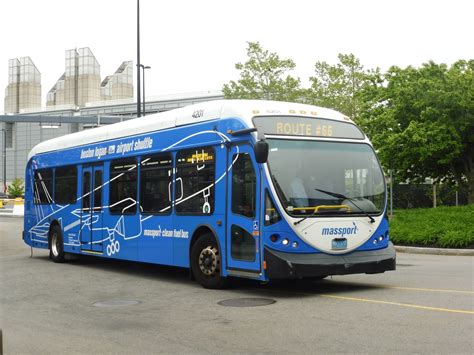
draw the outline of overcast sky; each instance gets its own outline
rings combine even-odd
[[[141,62],[152,67],[146,74],[146,94],[150,96],[222,89],[223,84],[239,76],[233,64],[246,60],[246,41],[259,41],[264,48],[296,62],[295,74],[305,85],[314,71],[314,63],[321,60],[336,64],[338,53],[354,53],[366,68],[413,65],[417,66],[429,60],[451,64],[459,59],[474,59],[474,1],[470,0],[357,0],[306,0],[237,0],[175,0],[171,1],[141,0]],[[0,52],[0,86],[4,91],[8,83],[8,59],[30,56],[42,75],[42,101],[44,106],[46,94],[65,70],[65,50],[89,46],[101,65],[101,77],[112,74],[124,60],[133,60],[136,64],[136,0],[1,0],[0,5],[0,30],[2,42]],[[3,94],[0,109],[3,112]]]

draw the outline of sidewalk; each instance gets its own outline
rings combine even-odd
[[[13,218],[23,218],[23,215],[15,214],[13,214],[13,210],[11,209],[0,209],[0,217]]]
[[[16,199],[14,200],[9,200],[9,202],[5,205],[2,204],[2,208],[0,208],[0,218],[1,216],[10,217],[21,217],[21,219],[24,215],[24,200],[22,199]]]
[[[0,217],[7,217],[18,218],[22,218],[24,217],[24,213],[23,209],[15,211],[14,209],[0,209]]]

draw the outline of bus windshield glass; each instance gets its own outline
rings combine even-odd
[[[381,168],[372,148],[366,144],[356,143],[298,140],[268,139],[270,149],[268,162],[272,179],[280,199],[284,207],[289,214],[295,216],[320,216],[356,214],[379,214],[383,211],[385,200],[385,184]]]

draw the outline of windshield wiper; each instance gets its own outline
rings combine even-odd
[[[364,214],[369,218],[371,224],[375,222],[375,219],[371,216],[366,211],[361,208],[355,203],[355,199],[350,197],[345,196],[345,195],[333,192],[320,189],[315,189],[315,190],[329,195],[340,199],[346,199],[352,202],[352,204],[356,207]]]
[[[294,221],[294,225],[297,225],[305,220],[316,213],[317,210],[315,209],[313,213],[295,222]]]

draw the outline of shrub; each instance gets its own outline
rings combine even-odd
[[[22,197],[24,194],[24,189],[23,180],[17,178],[13,180],[13,182],[8,186],[7,190],[7,194],[11,197],[14,198],[18,197]]]
[[[392,241],[396,244],[403,245],[443,247],[459,248],[466,247],[474,247],[474,209],[474,205],[454,207],[443,207],[423,209],[415,209],[397,210],[394,217],[390,223],[390,233]]]

